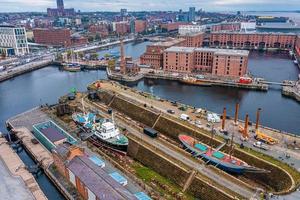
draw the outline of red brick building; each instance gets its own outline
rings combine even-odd
[[[185,40],[184,38],[180,38],[178,39],[174,39],[170,41],[162,42],[158,42],[147,46],[146,51],[145,53],[141,55],[140,60],[140,64],[149,66],[154,69],[162,69],[163,65],[163,54],[164,50],[170,47],[175,46],[184,46],[185,42]]]
[[[189,47],[202,47],[204,39],[204,35],[206,35],[202,32],[200,33],[188,34],[180,36],[180,38],[184,38],[185,40],[185,42],[184,46]]]
[[[95,35],[98,34],[102,37],[105,37],[109,35],[108,27],[107,24],[98,24],[94,25],[91,25],[88,30],[89,30],[89,32]]]
[[[51,45],[56,46],[62,46],[66,47],[71,46],[71,33],[69,29],[65,28],[36,28],[38,29],[33,29],[33,33],[35,42],[39,44]]]
[[[126,21],[123,21],[119,22],[114,22],[113,25],[113,31],[117,32],[115,33],[119,35],[124,35],[128,33],[129,33],[130,27],[128,22]]]
[[[83,198],[84,200],[88,200],[92,199],[97,200],[124,199],[128,199],[133,200],[137,198],[132,193],[119,183],[115,180],[100,166],[93,159],[100,160],[94,156],[92,160],[90,155],[85,154],[84,149],[77,147],[64,144],[60,145],[52,152],[54,163],[59,173],[71,183],[77,190]]]
[[[211,26],[211,30],[212,32],[227,31],[239,31],[241,28],[241,23],[237,22],[233,22],[231,23],[224,23],[216,24]]]
[[[295,52],[297,57],[300,58],[300,35],[298,35],[296,39],[295,46]]]
[[[241,48],[252,49],[277,48],[286,49],[293,49],[295,45],[296,35],[292,34],[274,33],[241,33],[233,32],[235,33],[227,32],[218,32],[220,33],[214,32],[216,33],[211,33],[210,38],[210,46],[213,47],[220,47],[224,48],[229,47]]]
[[[145,31],[147,27],[147,21],[141,20],[135,20],[135,33],[141,33]]]
[[[173,31],[178,30],[180,25],[186,25],[189,23],[181,22],[174,22],[172,23],[162,24],[160,25],[161,29],[164,29],[169,32],[169,31]]]
[[[244,75],[247,73],[248,59],[249,51],[243,50],[216,49],[208,48],[179,47],[173,46],[169,48],[164,51],[163,62],[163,70],[168,72],[185,73],[197,72],[221,76],[239,77]]]
[[[73,37],[71,38],[71,42],[72,46],[77,46],[86,45],[88,43],[88,39],[85,37],[80,36],[78,37]]]

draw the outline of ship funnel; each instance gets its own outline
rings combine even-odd
[[[226,113],[226,108],[225,106],[223,110],[222,121],[222,131],[226,130],[225,129]]]
[[[239,123],[237,122],[238,118],[239,106],[239,103],[236,103],[235,110],[234,124],[236,125]]]
[[[259,108],[257,109],[256,118],[256,124],[255,129],[258,130],[259,124],[260,114],[261,108]]]
[[[248,130],[249,116],[250,115],[246,114],[245,125],[243,133],[243,137],[246,138],[248,138],[249,134],[248,135]]]

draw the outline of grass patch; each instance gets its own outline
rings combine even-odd
[[[246,148],[242,149],[238,147],[241,151],[244,151],[261,159],[271,163],[285,170],[291,175],[294,180],[296,185],[299,185],[300,183],[300,173],[295,169],[287,164],[280,161],[268,155],[261,153],[249,148]]]
[[[136,176],[141,179],[146,183],[155,188],[157,192],[159,192],[164,198],[165,199],[174,199],[174,196],[171,195],[171,193],[175,193],[179,194],[180,193],[182,195],[183,199],[190,200],[196,199],[191,195],[186,193],[182,193],[181,188],[168,179],[160,175],[156,172],[149,168],[142,165],[138,163],[133,163],[131,167],[135,170]]]

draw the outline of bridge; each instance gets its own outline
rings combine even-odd
[[[272,85],[288,86],[294,86],[295,84],[295,82],[293,81],[286,81],[280,82],[266,81],[258,81],[258,83]]]

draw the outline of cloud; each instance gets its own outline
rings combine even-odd
[[[79,9],[83,11],[118,11],[122,8],[126,8],[133,11],[140,10],[177,10],[182,9],[187,10],[189,6],[194,6],[198,9],[203,8],[210,11],[217,11],[238,10],[236,9],[245,10],[292,10],[296,8],[300,8],[300,0],[288,0],[284,1],[276,0],[65,0],[65,7],[72,7],[77,10]],[[18,11],[46,11],[46,7],[56,7],[56,0],[0,0],[0,12]]]

